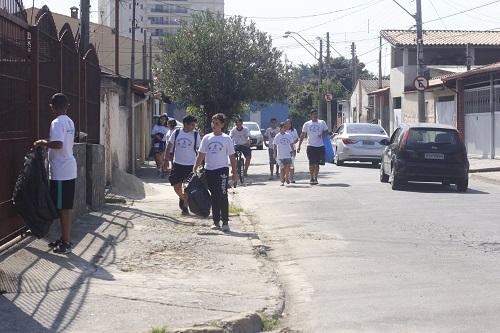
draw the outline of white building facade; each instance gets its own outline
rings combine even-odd
[[[190,23],[193,14],[203,11],[209,11],[216,13],[224,14],[224,0],[136,0],[136,39],[142,39],[146,30],[148,37],[159,38],[166,35],[175,34],[179,29],[183,21]],[[120,25],[119,30],[120,36],[132,37],[132,19],[133,13],[132,0],[120,1],[119,16]],[[99,16],[99,23],[115,28],[115,0],[99,0],[98,4]]]

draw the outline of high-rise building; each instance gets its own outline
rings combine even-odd
[[[192,14],[201,11],[207,10],[216,13],[224,14],[224,0],[136,0],[136,39],[141,39],[145,30],[154,38],[176,33],[180,27],[183,21],[190,22]],[[120,0],[119,5],[120,23],[119,34],[123,36],[131,37],[132,33],[132,0]],[[98,4],[99,10],[99,23],[111,27],[115,27],[115,0],[99,0]]]

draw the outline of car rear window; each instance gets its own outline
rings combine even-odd
[[[382,127],[378,126],[364,125],[348,125],[347,130],[348,134],[373,134],[386,135],[385,131]]]
[[[459,145],[461,142],[459,136],[457,132],[453,130],[439,129],[430,129],[420,128],[418,129],[410,129],[408,135],[407,144],[412,146],[427,145]]]
[[[253,123],[245,123],[244,126],[248,128],[251,131],[260,131],[259,126],[257,124]]]

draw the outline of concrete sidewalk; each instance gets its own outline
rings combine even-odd
[[[487,159],[469,158],[470,168],[470,177],[473,179],[482,181],[487,182],[493,184],[500,185],[500,159]]]
[[[181,216],[177,198],[169,184],[152,176],[148,177],[148,170],[145,181],[151,192],[142,200],[127,200],[125,204],[108,204],[99,212],[90,213],[74,223],[74,252],[68,256],[53,254],[47,247],[47,239],[28,241],[0,255],[0,332],[121,332],[147,332],[156,327],[167,327],[169,332],[175,332],[176,328],[202,324],[227,328],[229,332],[259,332],[261,323],[258,316],[244,316],[261,310],[271,314],[281,311],[283,300],[272,268],[262,256],[262,250],[258,245],[258,238],[251,223],[237,216],[232,217],[230,223],[232,231],[226,234],[210,230],[211,220]],[[58,231],[55,224],[50,238],[56,237]],[[221,328],[209,332],[223,332]]]

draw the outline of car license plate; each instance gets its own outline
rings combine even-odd
[[[366,145],[373,145],[376,143],[373,141],[363,141],[363,144]]]
[[[255,144],[258,142],[256,141],[258,140],[254,139],[249,140],[251,141],[251,144]]]
[[[425,153],[425,159],[440,160],[444,160],[444,154],[440,153]]]

